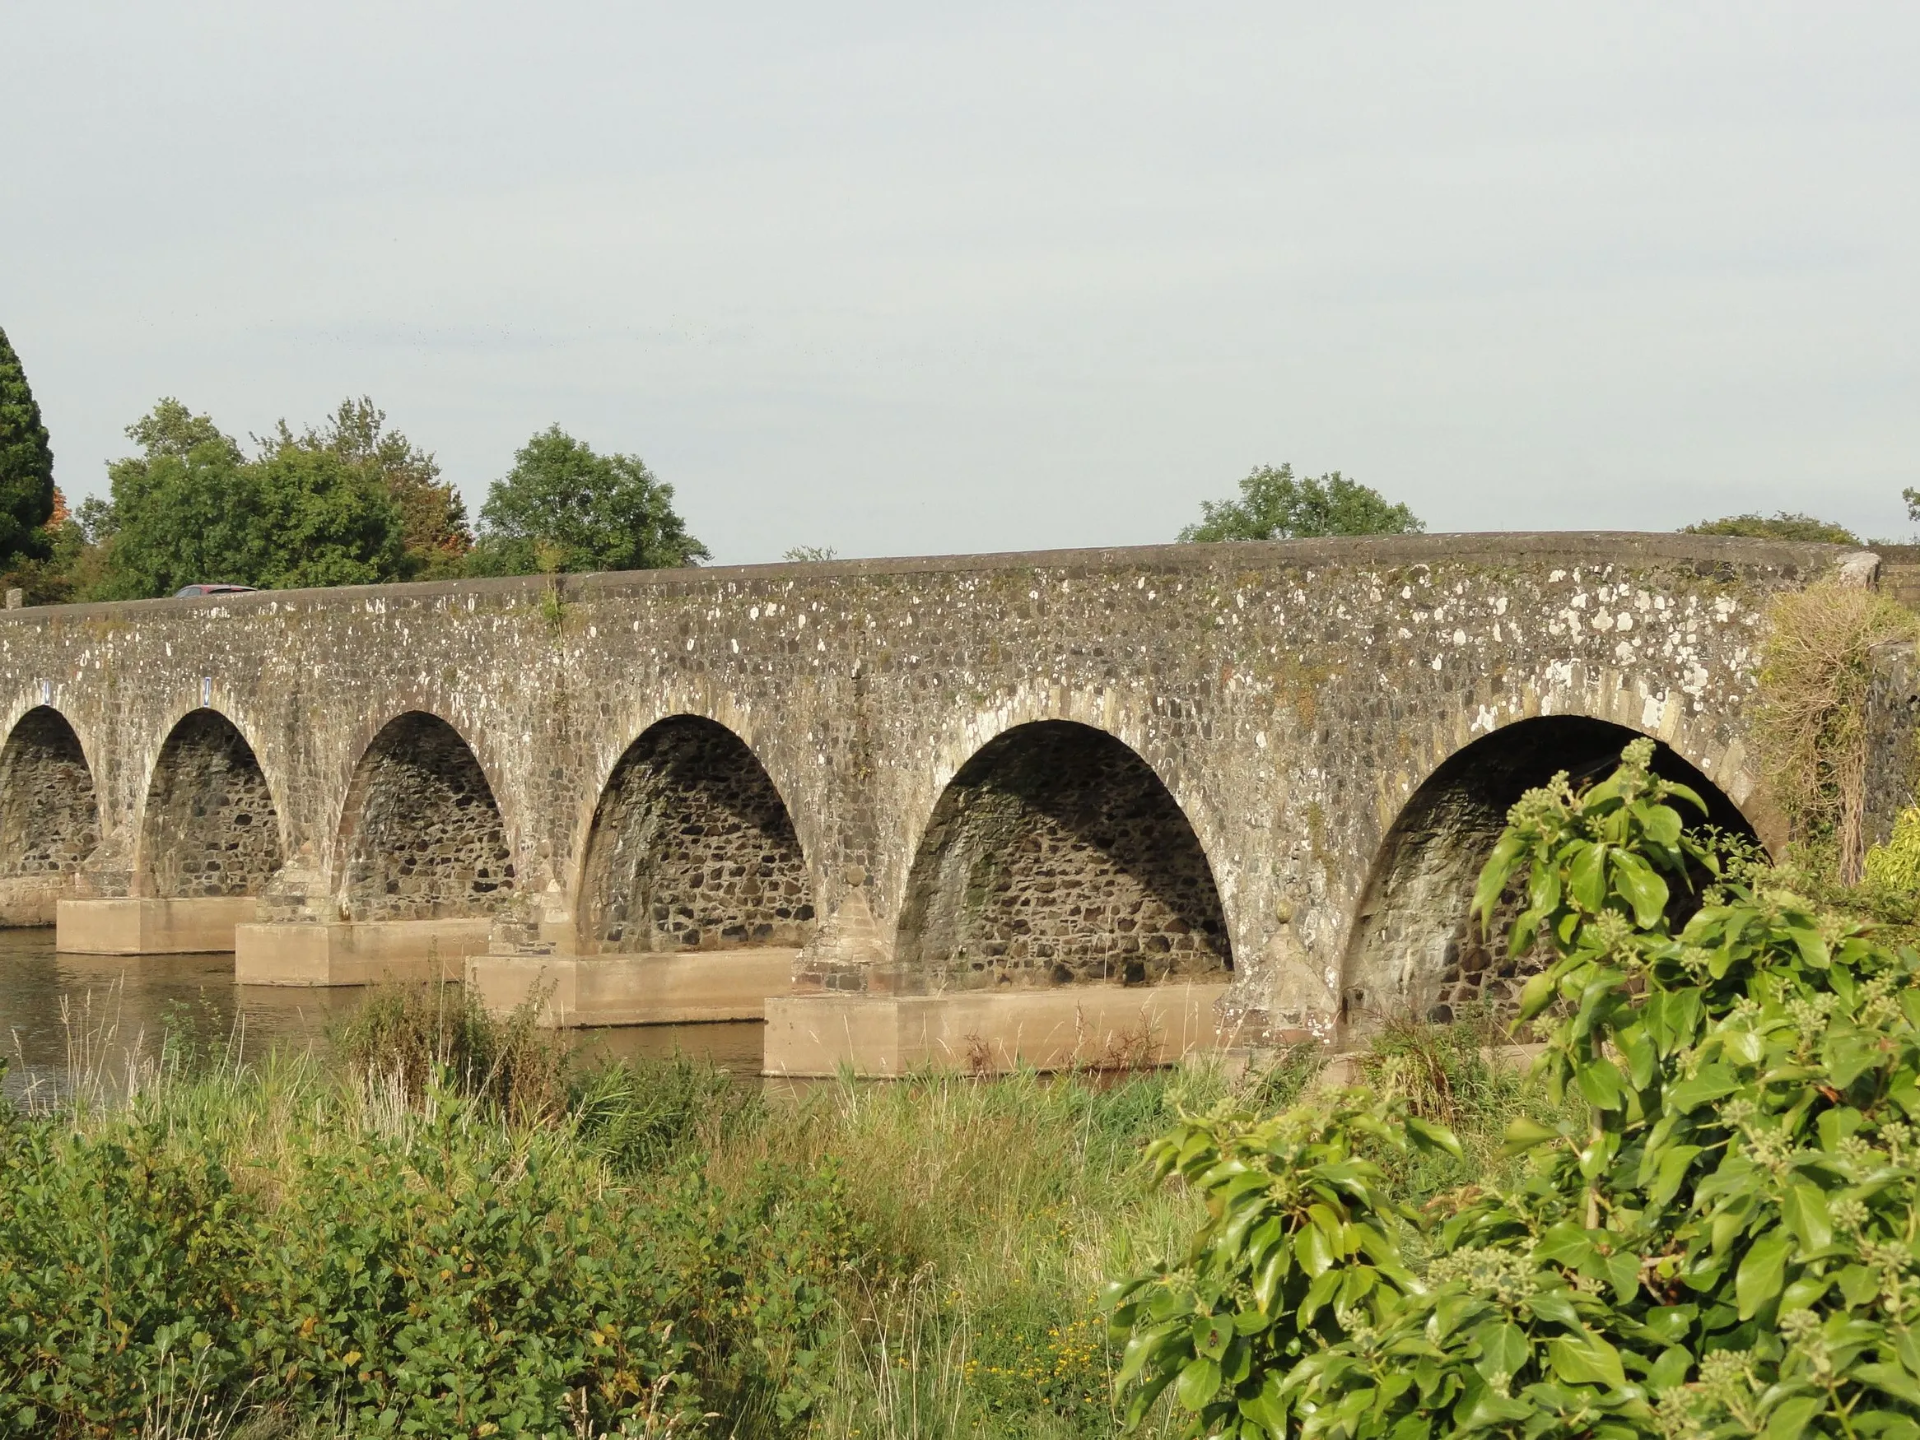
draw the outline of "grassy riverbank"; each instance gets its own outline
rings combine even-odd
[[[1126,1076],[977,1080],[954,1076],[766,1095],[689,1061],[575,1073],[537,1033],[463,1013],[454,991],[435,1000],[377,996],[324,1053],[243,1066],[174,1052],[144,1075],[131,1102],[7,1119],[0,1144],[0,1434],[679,1434],[757,1436],[1099,1436],[1113,1433],[1110,1350],[1096,1296],[1103,1280],[1181,1246],[1195,1219],[1189,1199],[1142,1184],[1136,1152],[1180,1111],[1239,1097],[1272,1106],[1294,1097],[1314,1072],[1303,1059],[1233,1080],[1212,1064]],[[1485,1177],[1507,1117],[1543,1103],[1522,1078],[1486,1066],[1468,1033],[1409,1029],[1382,1038],[1368,1068],[1462,1130],[1469,1162],[1428,1161],[1393,1178],[1410,1199]]]

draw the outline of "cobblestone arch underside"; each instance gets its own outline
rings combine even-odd
[[[345,812],[343,910],[351,921],[384,921],[482,917],[493,913],[514,887],[515,872],[495,796],[471,748],[450,723],[417,710],[397,717],[381,730],[362,757],[349,790]]]
[[[741,740],[725,727],[700,717],[676,716],[650,727],[622,756],[600,797],[586,859],[579,930],[584,953],[629,953],[803,945],[812,928],[814,913],[808,870],[786,806],[761,763]]]
[[[1017,727],[990,742],[962,767],[937,804],[912,866],[896,952],[903,980],[936,988],[1067,985],[1106,982],[1134,984],[1220,976],[1232,967],[1226,928],[1210,865],[1185,814],[1150,767],[1126,745],[1098,729],[1070,722],[1047,721]]]
[[[100,842],[100,824],[93,780],[78,738],[69,723],[55,710],[43,706],[29,710],[16,725],[0,754],[0,878],[66,874],[76,870]]]
[[[1521,902],[1518,884],[1505,897],[1492,936],[1484,938],[1467,914],[1479,873],[1506,824],[1507,811],[1521,795],[1564,769],[1577,785],[1604,777],[1637,732],[1605,721],[1563,716],[1534,718],[1509,725],[1466,746],[1443,763],[1409,800],[1379,849],[1347,952],[1341,999],[1342,1026],[1362,1032],[1390,1019],[1415,1018],[1449,1022],[1479,1010],[1510,1015],[1520,987],[1540,966],[1536,956],[1510,957],[1502,937]],[[1654,769],[1671,780],[1689,785],[1707,802],[1711,824],[1754,839],[1752,826],[1726,795],[1695,767],[1662,743],[1656,749]],[[1698,813],[1685,806],[1683,816],[1692,824]]]
[[[283,862],[279,819],[267,783],[251,747],[229,720],[211,709],[192,711],[176,725],[163,747],[149,787],[142,830],[142,853],[153,893],[164,898],[257,895]]]

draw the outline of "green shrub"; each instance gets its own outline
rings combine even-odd
[[[1170,1385],[1191,1434],[1409,1437],[1480,1432],[1516,1436],[1920,1436],[1920,1247],[1915,1205],[1920,1165],[1920,962],[1779,888],[1766,870],[1725,858],[1684,830],[1677,802],[1698,798],[1650,773],[1651,742],[1634,742],[1613,775],[1579,796],[1561,778],[1522,799],[1480,880],[1475,910],[1487,917],[1511,878],[1525,870],[1527,903],[1509,935],[1515,953],[1540,936],[1557,957],[1524,991],[1523,1018],[1563,1005],[1542,1063],[1553,1093],[1585,1102],[1585,1124],[1516,1119],[1508,1134],[1532,1162],[1519,1184],[1464,1191],[1432,1218],[1382,1205],[1368,1153],[1447,1137],[1364,1095],[1268,1120],[1224,1112],[1189,1120],[1154,1149],[1158,1169],[1181,1174],[1208,1202],[1210,1220],[1186,1258],[1112,1290],[1136,1418]],[[1679,935],[1668,929],[1669,887],[1704,869],[1715,883]],[[1430,1225],[1420,1272],[1406,1263],[1407,1225]]]
[[[605,1429],[648,1409],[688,1426],[710,1411],[801,1424],[824,1392],[836,1278],[861,1250],[842,1186],[829,1167],[777,1172],[765,1166],[726,1189],[684,1170],[645,1187],[622,1186],[561,1127],[510,1130],[485,1103],[430,1084],[419,1109],[399,1111],[309,1079],[276,1096],[270,1083],[229,1087],[221,1107],[188,1089],[118,1115],[27,1119],[0,1130],[0,1434],[71,1436],[130,1432],[184,1366],[212,1405],[279,1404],[300,1415],[332,1416],[356,1435],[573,1434],[576,1422]]]

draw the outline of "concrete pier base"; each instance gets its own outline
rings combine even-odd
[[[225,952],[234,951],[236,927],[257,917],[258,900],[251,896],[224,897],[59,899],[56,908],[56,949],[63,952],[124,955]]]
[[[466,962],[465,983],[494,1012],[510,1011],[544,988],[540,1022],[555,1027],[613,1026],[763,1019],[768,997],[787,993],[797,949],[771,948],[594,956],[554,955],[538,956],[474,955]]]
[[[300,986],[348,986],[393,981],[408,983],[461,978],[466,956],[487,948],[492,921],[487,917],[428,920],[310,923],[242,924],[237,931],[235,978],[241,984]]]
[[[1224,983],[1143,987],[1093,985],[1042,990],[957,992],[919,996],[837,995],[780,996],[767,1001],[764,1070],[768,1075],[833,1076],[844,1066],[865,1077],[895,1077],[928,1067],[992,1074],[1026,1066],[1043,1071],[1128,1064],[1162,1064],[1217,1044],[1216,1004],[1227,988]]]

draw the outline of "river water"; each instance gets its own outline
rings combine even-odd
[[[242,1058],[260,1058],[273,1049],[324,1047],[328,1025],[356,1007],[366,993],[358,987],[329,988],[241,986],[233,982],[233,955],[95,956],[55,952],[53,928],[0,929],[0,1052],[10,1064],[3,1091],[12,1100],[62,1092],[71,1071],[92,1067],[123,1075],[128,1054],[153,1056],[169,1031],[203,1049],[234,1048]],[[758,1022],[626,1027],[561,1032],[584,1058],[656,1058],[683,1052],[739,1074],[758,1075],[762,1062],[762,1027]]]

